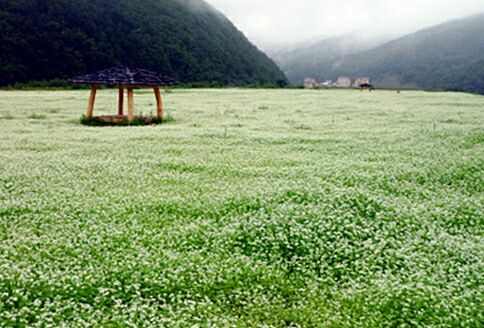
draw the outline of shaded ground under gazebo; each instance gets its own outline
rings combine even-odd
[[[160,91],[160,87],[174,86],[179,84],[179,82],[166,76],[143,69],[134,69],[124,66],[109,69],[73,78],[69,81],[76,84],[87,84],[91,85],[91,91],[87,108],[86,116],[90,120],[94,118],[101,121],[114,123],[124,121],[132,122],[135,118],[134,111],[134,89],[145,88],[152,88],[156,99],[157,106],[156,110],[158,119],[162,121],[164,116],[163,103]],[[93,117],[96,94],[98,89],[101,85],[119,88],[118,111],[117,115],[108,115]],[[124,90],[127,90],[128,115],[124,114]]]

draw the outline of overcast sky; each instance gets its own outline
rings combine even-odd
[[[484,0],[206,0],[223,13],[258,46],[266,50],[273,47],[295,43],[324,36],[329,36],[347,33],[360,29],[367,31],[369,36],[398,36],[408,33],[449,20],[463,17],[484,11]]]

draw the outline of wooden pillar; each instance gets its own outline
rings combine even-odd
[[[123,87],[120,86],[119,89],[118,109],[118,115],[122,116],[123,114],[124,116],[124,91]]]
[[[98,87],[97,85],[92,85],[91,88],[90,96],[87,108],[87,111],[86,115],[88,119],[92,119],[96,95]]]
[[[128,121],[131,122],[134,120],[134,95],[133,88],[128,88]]]
[[[161,120],[163,120],[164,113],[163,110],[163,105],[162,98],[161,96],[159,87],[154,87],[154,91],[156,99],[157,105],[157,117]]]

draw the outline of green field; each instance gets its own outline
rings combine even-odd
[[[116,327],[120,326],[171,327],[483,327],[484,315],[484,97],[457,93],[272,90],[175,90],[163,96],[172,121],[157,127],[86,127],[78,124],[88,99],[88,91],[0,92],[0,326]],[[104,90],[99,93],[96,113],[115,113],[117,91]],[[155,107],[152,93],[139,91],[135,98],[138,112],[148,113]]]

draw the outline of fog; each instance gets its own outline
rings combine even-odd
[[[450,20],[464,17],[484,11],[484,0],[205,0],[227,16],[251,41],[264,50],[269,50],[311,40],[358,31],[368,38],[384,38],[395,37]]]

